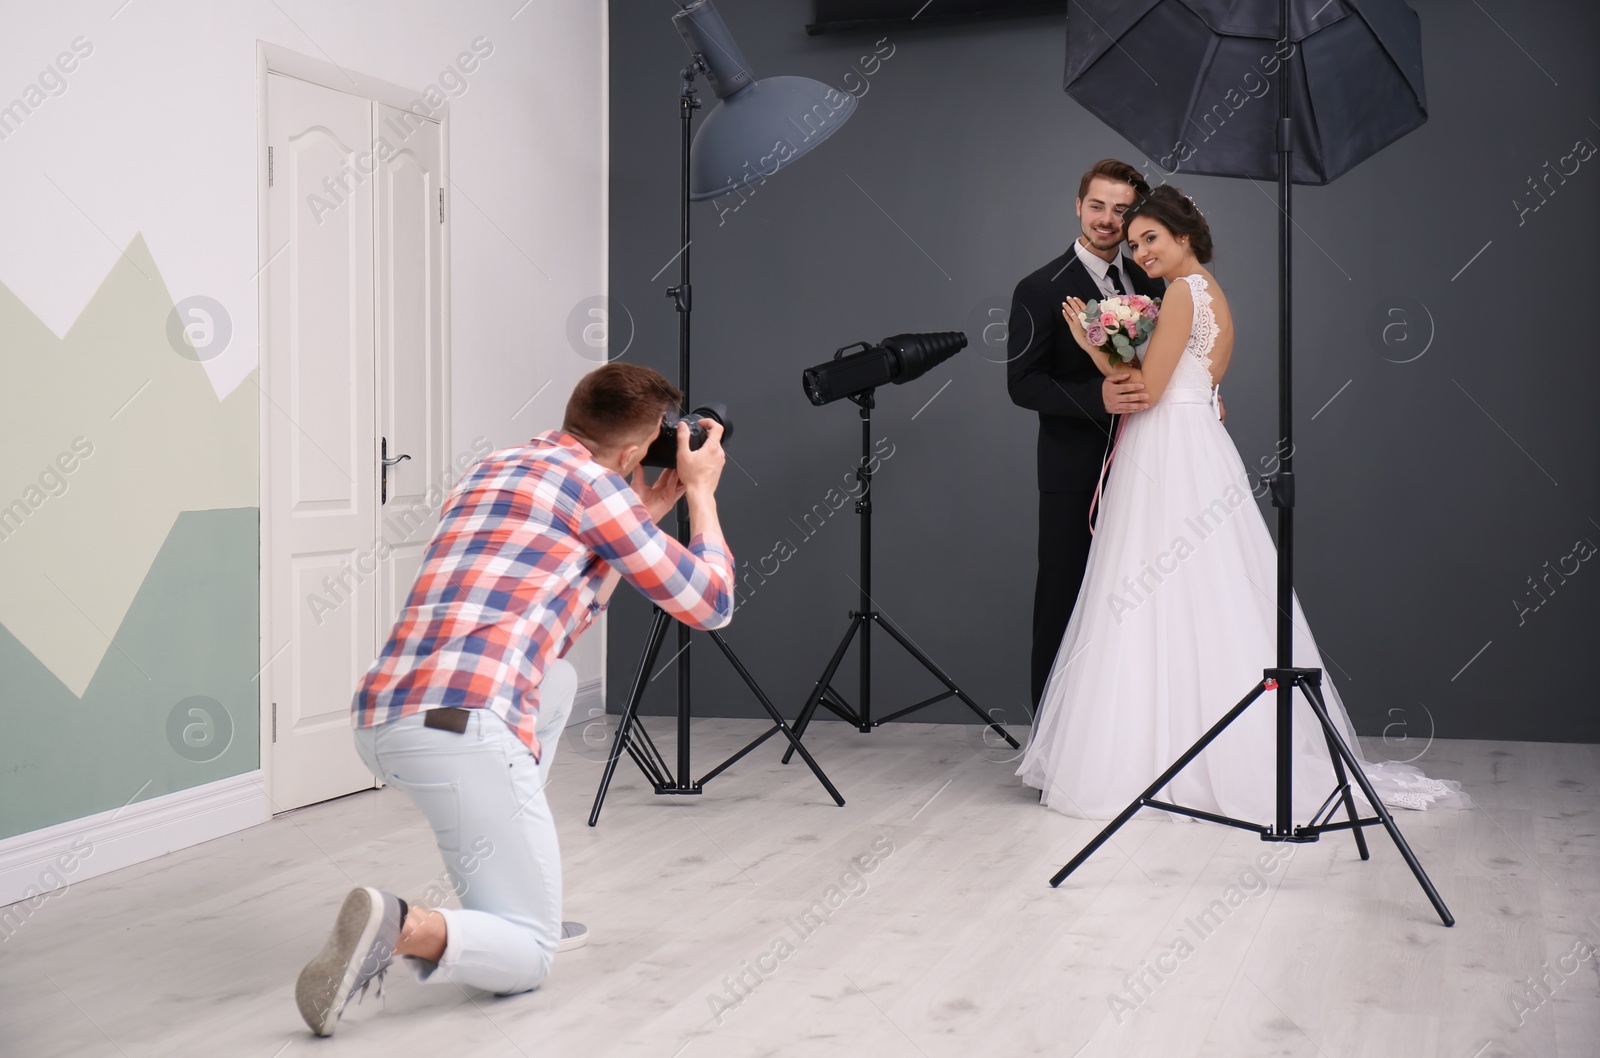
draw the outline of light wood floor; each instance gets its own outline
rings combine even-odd
[[[601,768],[570,729],[550,788],[564,849],[567,915],[592,926],[592,944],[558,959],[553,976],[537,991],[508,999],[419,984],[400,968],[347,1014],[331,1041],[310,1037],[291,1000],[297,970],[322,945],[334,911],[351,884],[372,884],[414,899],[442,876],[431,833],[403,795],[389,788],[310,807],[251,830],[87,882],[45,903],[0,951],[0,1055],[84,1058],[160,1056],[432,1055],[546,1058],[859,1055],[881,1058],[990,1055],[1284,1056],[1451,1058],[1600,1056],[1600,958],[1571,957],[1600,942],[1600,746],[1437,741],[1420,761],[1432,775],[1463,780],[1476,809],[1399,814],[1400,825],[1459,921],[1443,929],[1388,839],[1372,835],[1373,860],[1362,864],[1344,835],[1290,849],[1220,826],[1136,820],[1056,891],[1046,881],[1098,828],[1041,808],[1012,774],[1015,765],[972,727],[894,724],[866,736],[831,722],[817,726],[807,741],[849,802],[837,809],[799,763],[781,768],[769,743],[694,798],[657,798],[626,761],[596,830],[584,825]],[[696,775],[762,727],[754,721],[706,720],[696,724]],[[805,936],[802,915],[838,885],[831,916]],[[875,846],[888,851],[861,885],[845,873]],[[1278,849],[1285,857],[1252,877],[1251,864]],[[1544,996],[1525,991],[1548,962]],[[743,997],[725,981],[744,972]]]

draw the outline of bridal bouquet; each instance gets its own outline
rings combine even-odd
[[[1159,300],[1136,294],[1126,294],[1088,302],[1078,316],[1085,329],[1088,342],[1110,356],[1127,363],[1135,359],[1139,347],[1147,341],[1154,329],[1159,312]]]

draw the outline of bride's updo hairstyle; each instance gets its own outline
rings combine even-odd
[[[1169,230],[1174,237],[1188,236],[1190,246],[1200,264],[1211,262],[1213,245],[1207,222],[1191,198],[1172,185],[1162,184],[1141,197],[1122,214],[1124,240],[1132,220],[1140,216],[1153,220]]]

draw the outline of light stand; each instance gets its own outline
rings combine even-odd
[[[848,397],[859,406],[862,426],[862,459],[855,472],[862,489],[853,509],[860,516],[859,581],[859,608],[851,611],[849,627],[812,690],[794,725],[795,736],[802,736],[820,705],[853,725],[862,733],[955,695],[1014,748],[1021,748],[1008,732],[981,709],[956,683],[877,608],[871,594],[871,440],[871,413],[875,403],[875,387]],[[874,721],[871,712],[871,624],[880,624],[911,656],[946,687],[946,691]],[[832,687],[832,680],[850,644],[858,632],[860,636],[859,709],[854,708]],[[798,742],[782,758],[787,764]]]
[[[624,748],[659,795],[700,795],[704,785],[772,736],[781,732],[790,744],[790,753],[797,750],[836,804],[843,806],[844,800],[718,631],[707,632],[774,722],[771,728],[696,781],[691,778],[691,628],[678,621],[677,726],[677,769],[670,768],[637,715],[668,625],[675,622],[666,612],[657,607],[648,640],[638,666],[613,745],[610,750],[588,822],[595,827]],[[666,290],[678,313],[679,387],[684,396],[685,408],[690,407],[690,323],[693,294],[690,279],[691,128],[693,112],[701,107],[693,86],[694,77],[707,69],[699,55],[683,72],[680,99],[682,165],[680,283]],[[676,507],[677,539],[686,545],[690,538],[687,502],[681,499]]]
[[[1294,60],[1290,42],[1289,0],[1280,0],[1279,56],[1283,56],[1276,79],[1279,107],[1277,127],[1279,230],[1279,410],[1283,455],[1279,470],[1269,477],[1273,505],[1278,509],[1278,577],[1277,666],[1265,669],[1263,679],[1050,880],[1055,888],[1140,809],[1147,806],[1255,832],[1265,841],[1307,843],[1316,841],[1324,831],[1352,829],[1360,858],[1370,859],[1362,826],[1382,824],[1446,927],[1455,921],[1367,778],[1361,764],[1331,720],[1321,693],[1321,669],[1293,667],[1293,515],[1291,341],[1292,160],[1294,125],[1290,109],[1290,68]],[[1156,800],[1156,794],[1267,690],[1276,690],[1276,799],[1274,823],[1265,825]],[[1327,744],[1337,780],[1337,786],[1305,826],[1294,826],[1292,788],[1293,693],[1299,687],[1315,714]],[[1358,818],[1345,767],[1376,812],[1374,817]],[[1331,817],[1342,805],[1348,818],[1334,823]]]

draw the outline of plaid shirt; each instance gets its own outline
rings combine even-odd
[[[717,629],[731,622],[735,588],[733,556],[722,544],[694,535],[687,548],[655,525],[634,491],[621,476],[595,462],[592,453],[573,436],[555,429],[535,437],[528,446],[495,451],[476,464],[450,492],[409,598],[379,657],[358,686],[352,705],[354,726],[369,727],[438,707],[486,707],[502,718],[537,757],[538,686],[552,657],[560,658],[606,607],[593,601],[610,567],[662,609],[697,629]]]

